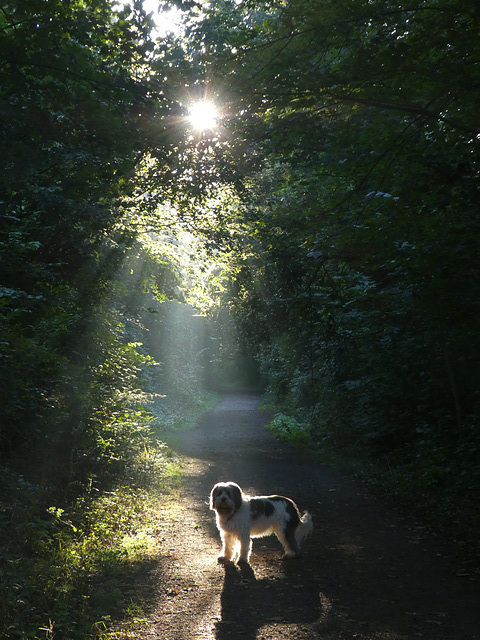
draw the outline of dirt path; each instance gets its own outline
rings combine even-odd
[[[183,435],[179,449],[186,458],[186,475],[183,494],[178,502],[165,504],[164,524],[159,532],[161,561],[151,572],[159,588],[148,619],[142,622],[135,637],[177,640],[274,640],[280,639],[365,640],[480,640],[480,584],[471,576],[461,573],[440,542],[431,538],[424,529],[402,519],[350,480],[284,445],[263,428],[267,418],[258,408],[258,397],[249,395],[227,396],[195,429]],[[220,543],[207,502],[212,485],[220,480],[235,480],[248,492],[255,494],[282,493],[295,499],[301,508],[311,511],[315,525],[313,536],[306,542],[302,558],[288,562],[281,561],[281,547],[274,537],[255,541],[249,571],[216,564]]]

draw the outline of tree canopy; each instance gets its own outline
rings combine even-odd
[[[302,418],[308,416],[319,439],[364,448],[374,455],[385,455],[404,467],[425,462],[424,482],[429,488],[443,486],[447,475],[455,476],[478,455],[479,368],[478,361],[479,218],[477,213],[480,127],[476,106],[480,12],[475,3],[429,0],[402,6],[394,2],[298,2],[224,2],[209,6],[206,18],[194,32],[192,48],[202,48],[206,77],[225,91],[231,146],[243,160],[242,216],[248,228],[243,255],[239,252],[231,292],[237,317],[260,360],[274,398]],[[478,468],[474,463],[468,481],[478,483]]]

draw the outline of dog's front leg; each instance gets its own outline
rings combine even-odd
[[[242,562],[248,563],[252,547],[252,541],[249,534],[244,534],[240,539],[240,553],[238,561],[239,563]]]
[[[228,532],[222,532],[222,549],[220,554],[217,558],[218,563],[224,563],[231,562],[233,557],[235,545],[235,537]]]

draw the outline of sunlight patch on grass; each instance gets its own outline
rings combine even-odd
[[[126,534],[121,542],[121,547],[125,550],[129,558],[133,558],[148,557],[154,554],[158,551],[158,541],[154,533],[148,530],[141,530],[131,534]]]

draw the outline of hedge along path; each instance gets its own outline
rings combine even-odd
[[[185,474],[180,497],[165,504],[158,533],[161,559],[151,574],[156,586],[147,618],[133,635],[141,638],[159,637],[179,640],[276,639],[369,640],[480,640],[480,581],[460,568],[446,544],[430,535],[426,529],[394,512],[352,480],[282,443],[263,427],[270,417],[259,409],[259,398],[254,395],[228,395],[211,411],[205,415],[194,430],[181,434],[177,449],[185,459]],[[316,527],[299,560],[281,561],[282,549],[275,537],[254,540],[250,569],[216,565],[221,542],[208,506],[209,491],[217,481],[234,480],[249,494],[279,493],[293,498],[301,510],[309,509]]]

